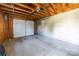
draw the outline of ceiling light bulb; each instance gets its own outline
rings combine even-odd
[[[36,10],[38,12],[43,12],[43,8],[41,8],[37,7]]]

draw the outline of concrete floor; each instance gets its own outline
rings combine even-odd
[[[14,39],[9,40],[8,44],[7,42],[5,47],[6,51],[6,54],[9,56],[79,56],[79,46],[69,43],[55,39],[51,39],[43,36],[37,35],[32,35],[34,36],[29,36],[25,38],[26,37]]]

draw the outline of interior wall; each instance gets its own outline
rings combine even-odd
[[[13,22],[13,27],[14,37],[16,38],[17,37],[21,37],[31,35],[35,34],[34,33],[34,26],[33,21],[25,20],[18,19],[14,19]]]
[[[2,44],[4,40],[4,21],[3,16],[4,15],[0,14],[0,44]]]
[[[5,14],[3,15],[4,19],[4,39],[12,39],[13,37],[13,17],[9,15]]]
[[[0,43],[1,45],[4,41],[4,40],[8,39],[13,38],[13,18],[10,16],[6,14],[0,14]]]
[[[10,23],[9,25],[9,17],[8,19],[9,16],[8,15],[4,15],[4,37],[5,39],[9,39],[9,29],[10,31],[9,27]]]
[[[79,45],[79,9],[74,9],[76,10],[73,10],[63,13],[53,16],[49,17],[50,18],[45,18],[45,20],[42,19],[41,23],[39,27],[39,30],[38,31],[40,35],[48,36],[48,37],[60,40],[68,42]]]
[[[13,16],[9,16],[9,38],[11,38],[12,40],[13,36]]]

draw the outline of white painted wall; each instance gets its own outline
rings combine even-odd
[[[34,33],[34,25],[33,21],[29,21],[21,20],[14,19],[13,22],[13,27],[14,37],[21,37],[31,35],[35,34]],[[26,24],[25,25],[25,23],[26,23]],[[26,27],[25,28],[25,26],[26,26]]]
[[[46,36],[60,40],[61,40],[75,44],[79,45],[79,9],[74,9],[76,10],[73,10],[63,13],[53,16],[52,16],[47,19],[42,21],[43,22],[42,25],[39,26],[39,33],[42,35]]]

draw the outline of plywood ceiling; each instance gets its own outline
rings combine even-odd
[[[25,15],[27,19],[39,20],[39,19],[50,16],[64,12],[77,8],[79,8],[79,4],[77,3],[4,3],[6,4],[2,3],[0,5],[0,12],[3,13],[13,15]],[[38,7],[39,8],[43,9],[39,12],[37,12]]]

